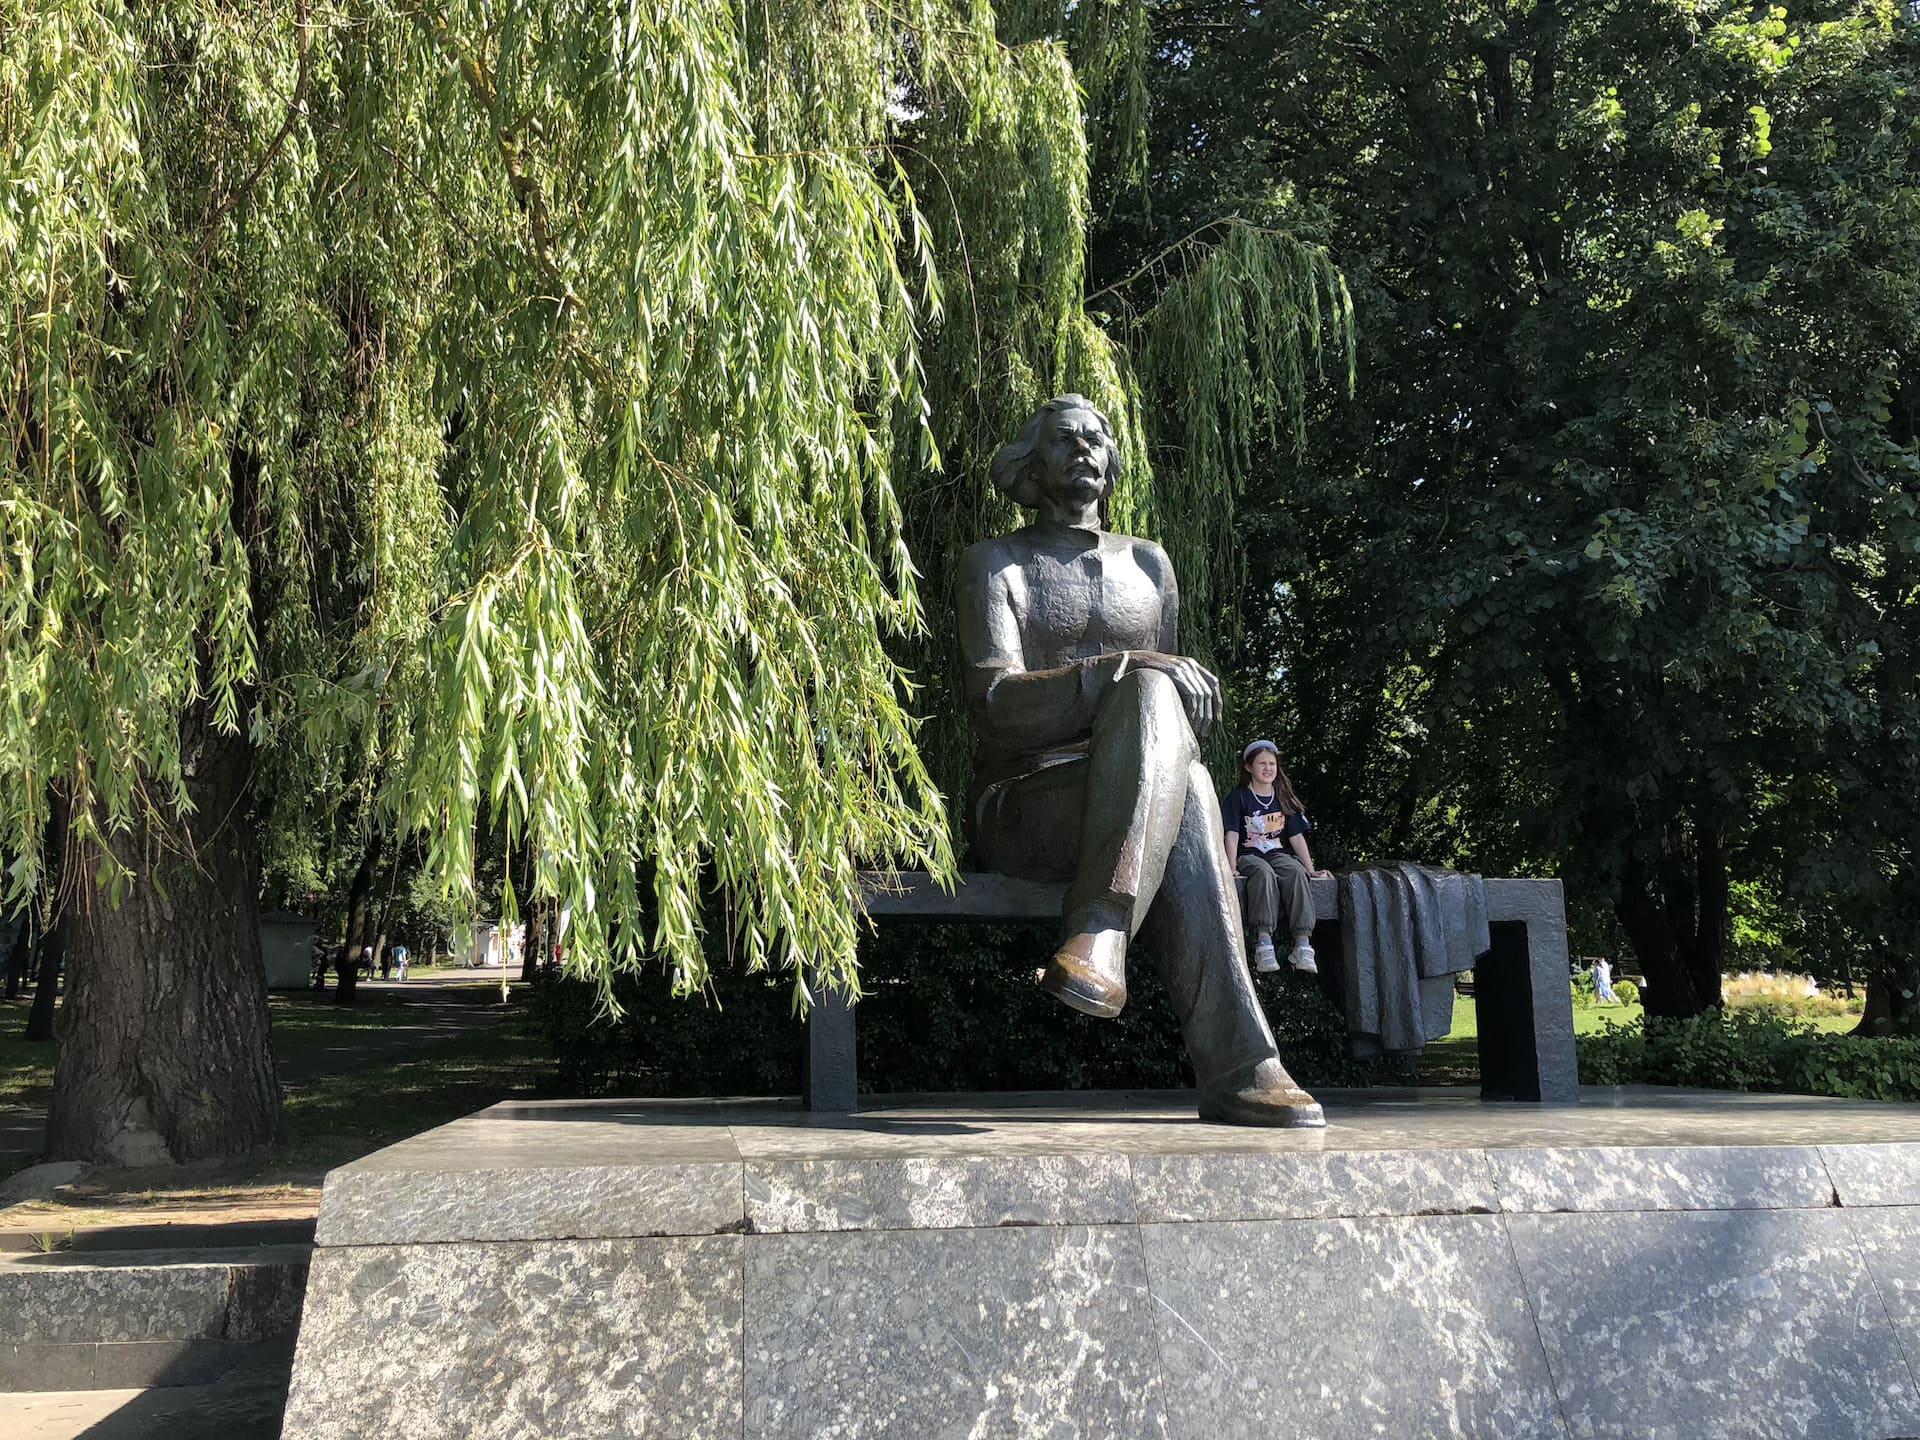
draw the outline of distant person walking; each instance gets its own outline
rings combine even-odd
[[[408,948],[403,944],[394,946],[392,952],[397,980],[405,982],[408,975],[409,953]]]
[[[1601,1004],[1621,1004],[1611,984],[1611,963],[1603,958],[1596,960],[1592,968],[1596,1001]]]
[[[1316,958],[1310,942],[1315,920],[1310,878],[1327,873],[1316,869],[1305,839],[1313,827],[1279,763],[1276,745],[1270,740],[1254,740],[1242,751],[1246,782],[1229,792],[1222,803],[1227,858],[1245,880],[1245,917],[1255,937],[1252,959],[1255,970],[1269,973],[1279,969],[1273,935],[1284,923],[1292,941],[1289,963],[1301,973],[1317,974]]]

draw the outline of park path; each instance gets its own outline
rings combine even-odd
[[[439,992],[498,982],[500,971],[458,970],[431,974],[405,982],[361,981],[360,989],[371,997],[401,996],[416,1019],[389,1024],[324,1046],[305,1046],[277,1063],[282,1086],[296,1088],[317,1079],[404,1058],[420,1050],[500,1023],[507,1014],[506,1008]]]
[[[403,996],[410,1018],[321,1045],[304,1045],[276,1065],[283,1087],[296,1088],[322,1078],[401,1059],[438,1044],[501,1023],[507,1010],[446,992],[500,981],[500,970],[464,969],[432,972],[403,982],[363,980],[359,988],[371,1000]],[[46,1112],[42,1107],[0,1109],[0,1178],[20,1167],[22,1160],[38,1155],[44,1143]]]

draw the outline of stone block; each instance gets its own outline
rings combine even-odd
[[[1816,1208],[1831,1204],[1832,1186],[1818,1149],[1806,1146],[1728,1146],[1668,1147],[1537,1147],[1488,1150],[1487,1157],[1498,1186],[1500,1208],[1508,1213]]]
[[[296,1263],[235,1265],[231,1271],[228,1304],[223,1335],[229,1342],[253,1342],[291,1335],[297,1331],[307,1278],[307,1260]]]
[[[31,1254],[0,1256],[0,1342],[39,1344],[217,1339],[225,1332],[230,1266],[223,1263],[158,1264],[139,1252],[103,1252],[92,1254]]]
[[[1920,1408],[1892,1329],[1843,1212],[1830,1209],[1642,1214],[1514,1215],[1506,1221],[1566,1416],[1577,1440],[1806,1440],[1904,1436],[1920,1433]]]
[[[432,1241],[498,1241],[714,1234],[740,1229],[744,1215],[739,1162],[721,1163],[580,1164],[476,1169],[451,1176],[447,1170],[342,1169],[329,1176],[315,1238],[321,1246],[393,1245]]]
[[[1920,1144],[1908,1143],[1829,1144],[1820,1148],[1840,1204],[1847,1206],[1920,1206]]]
[[[1160,1364],[1136,1230],[1117,1226],[750,1236],[746,1242],[746,1436],[751,1440],[983,1437],[1132,1440],[1168,1434],[1161,1397]]]
[[[98,1346],[88,1343],[43,1344],[0,1342],[0,1393],[12,1393],[67,1390],[85,1390],[94,1388],[93,1378],[94,1356]]]
[[[277,1342],[239,1343],[215,1340],[137,1342],[105,1344],[95,1347],[92,1389],[137,1389],[206,1385],[233,1368],[259,1364],[272,1357],[284,1365],[292,1354],[291,1336],[282,1336]]]
[[[1450,1216],[1142,1226],[1174,1434],[1196,1440],[1371,1440],[1381,1437],[1472,1436],[1495,1440],[1563,1440],[1564,1433],[1538,1338],[1497,1216]]]
[[[1853,1209],[1843,1212],[1909,1364],[1916,1375],[1920,1375],[1920,1207]]]
[[[741,1423],[741,1236],[676,1239],[584,1240],[336,1249],[315,1254],[284,1430],[285,1440],[350,1440],[354,1437],[417,1440],[596,1440],[613,1435],[628,1440],[738,1440]]]
[[[1071,1154],[1050,1156],[933,1156],[805,1161],[751,1161],[744,1166],[747,1221],[753,1232],[794,1232],[878,1229],[941,1229],[1014,1225],[1066,1225],[1129,1222],[1134,1218],[1133,1190],[1124,1156]]]
[[[1220,1221],[1489,1212],[1496,1208],[1496,1192],[1482,1151],[1460,1149],[1273,1153],[1143,1154],[1132,1157],[1135,1193],[1141,1222]]]
[[[1475,991],[1478,1010],[1478,1043],[1483,1099],[1573,1104],[1579,1100],[1577,1060],[1568,977],[1566,926],[1562,890],[1559,880],[1487,879],[1486,886],[1492,949],[1475,967]]]

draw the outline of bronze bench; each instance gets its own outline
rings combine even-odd
[[[1493,947],[1474,969],[1482,1099],[1575,1103],[1578,1093],[1563,893],[1558,879],[1487,879],[1485,883]],[[1065,887],[981,872],[961,873],[952,894],[944,893],[926,874],[917,872],[863,872],[862,904],[876,922],[959,923],[1057,922]],[[813,1111],[844,1113],[857,1109],[857,1041],[853,1006],[829,992],[814,1005],[808,1024],[803,1083],[804,1104]],[[1325,878],[1313,881],[1315,906],[1323,927],[1338,927],[1339,886]]]

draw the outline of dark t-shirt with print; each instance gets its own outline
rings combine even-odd
[[[1277,791],[1264,800],[1254,794],[1250,786],[1241,785],[1228,793],[1222,804],[1222,816],[1225,833],[1239,835],[1241,847],[1258,852],[1282,851],[1291,854],[1289,842],[1291,836],[1312,834],[1313,827],[1305,813],[1285,814]]]

